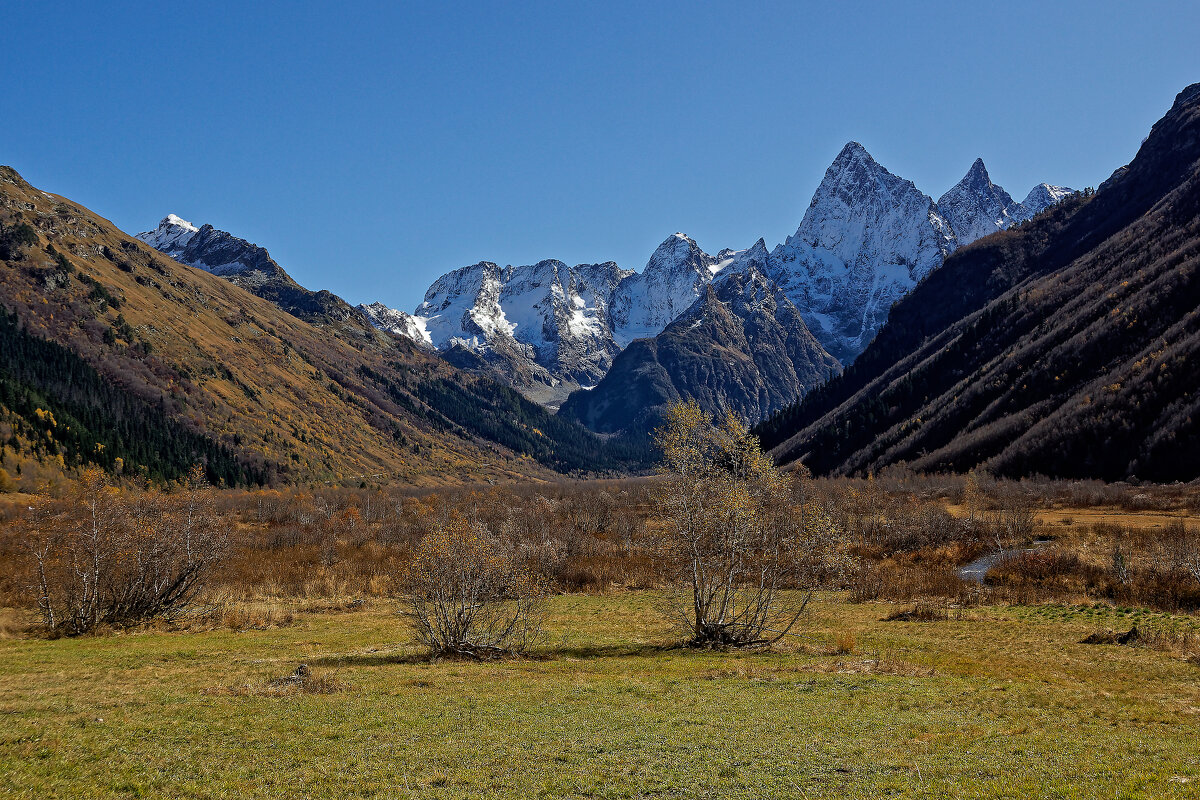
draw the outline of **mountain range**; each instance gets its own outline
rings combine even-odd
[[[708,411],[731,409],[755,421],[791,404],[855,359],[883,323],[891,306],[958,248],[988,234],[1021,224],[1073,192],[1062,187],[1039,183],[1020,204],[993,182],[979,159],[962,180],[936,201],[879,165],[860,143],[850,142],[830,165],[795,234],[769,252],[762,240],[749,248],[708,254],[683,232],[666,237],[639,273],[610,262],[569,266],[558,259],[505,268],[487,260],[451,271],[436,280],[412,314],[376,302],[352,308],[330,292],[311,292],[296,284],[263,248],[208,225],[197,227],[173,214],[137,238],[179,261],[223,277],[311,323],[340,324],[360,316],[381,330],[410,340],[458,368],[505,383],[561,415],[603,433],[625,432],[641,437],[655,425],[662,407],[680,396],[698,397]],[[735,300],[748,286],[771,300],[770,307]],[[760,353],[769,330],[776,361],[765,365]],[[653,345],[633,343],[666,336]]]
[[[450,362],[484,371],[507,381],[533,399],[556,408],[572,390],[594,385],[607,373],[616,354],[635,339],[654,335],[695,303],[716,272],[727,262],[704,253],[690,237],[678,233],[664,240],[641,273],[621,269],[613,262],[570,267],[558,260],[546,260],[533,265],[502,267],[487,261],[455,270],[436,280],[412,315],[375,303],[362,308],[380,328],[411,337],[441,352]]]
[[[643,434],[656,425],[663,407],[681,397],[696,397],[707,412],[730,410],[756,421],[794,402],[855,359],[885,321],[892,305],[942,264],[948,253],[981,237],[1020,224],[1073,193],[1071,189],[1039,183],[1020,204],[991,181],[981,159],[937,202],[878,164],[859,143],[848,143],[826,172],[796,233],[768,253],[763,239],[744,251],[726,251],[711,285],[717,290],[699,301],[680,317],[687,325],[670,324],[654,345],[629,346],[614,360],[612,370],[594,388],[573,393],[559,412],[598,431]],[[739,286],[748,280],[774,299],[771,314],[796,331],[794,348],[764,345],[761,304],[720,305],[712,298],[730,295],[717,287],[738,275]],[[730,313],[755,335],[730,335]],[[733,368],[733,364],[757,364],[755,371]],[[764,364],[763,351],[772,352],[772,361]]]
[[[657,248],[641,272],[623,271],[613,263],[569,267],[553,259],[529,266],[503,268],[487,261],[452,271],[435,281],[412,315],[375,302],[363,308],[380,326],[442,351],[471,351],[480,363],[497,365],[522,390],[555,406],[572,389],[597,383],[607,372],[614,356],[634,340],[655,336],[702,298],[702,290],[720,272],[740,269],[749,252],[726,249],[711,257],[684,233],[675,233]],[[762,274],[782,288],[825,348],[843,363],[851,363],[882,324],[891,305],[958,247],[1026,220],[1072,193],[1072,189],[1039,183],[1020,204],[992,182],[981,159],[976,161],[963,179],[935,202],[912,184],[881,167],[859,143],[847,143],[825,174],[796,233],[770,253]],[[451,361],[469,363],[462,353],[452,353]]]

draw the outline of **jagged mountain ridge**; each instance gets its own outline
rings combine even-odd
[[[378,303],[361,307],[376,324],[391,331],[416,333],[453,363],[504,377],[528,396],[555,407],[573,390],[598,383],[608,371],[614,357],[634,339],[655,334],[695,302],[717,271],[732,257],[732,251],[722,251],[721,260],[702,251],[692,239],[679,232],[667,238],[654,252],[642,273],[621,269],[613,262],[569,266],[558,260],[545,260],[533,265],[501,267],[486,261],[451,271],[434,282],[412,315]]]
[[[1031,189],[1024,200],[1018,203],[1000,186],[993,183],[981,158],[977,159],[963,179],[939,198],[936,204],[940,214],[947,220],[955,234],[957,248],[964,246],[988,235],[1026,221],[1073,193],[1069,188],[1042,183]]]
[[[1005,190],[992,182],[982,159],[976,159],[966,176],[937,200],[937,208],[954,232],[957,245],[964,245],[995,232],[1012,226],[1019,218],[1029,216],[1024,208],[1019,206]]]
[[[843,375],[758,428],[780,462],[800,460],[819,473],[864,473],[903,461],[918,470],[985,470],[1012,476],[1039,474],[1071,478],[1189,480],[1200,476],[1200,398],[1193,368],[1200,355],[1200,83],[1181,91],[1169,112],[1155,125],[1130,164],[1115,171],[1093,196],[1074,196],[1027,225],[964,248],[898,304],[876,340]]]
[[[821,343],[844,364],[851,363],[881,328],[892,305],[935,269],[957,248],[1026,220],[1071,191],[1043,183],[1030,192],[1027,205],[1014,203],[1003,189],[992,184],[981,159],[976,161],[963,179],[936,203],[910,181],[897,177],[875,161],[860,143],[848,143],[829,167],[796,232],[771,252],[765,273],[785,291]]]
[[[701,298],[701,290],[723,271],[743,269],[746,251],[723,250],[714,257],[701,250],[691,238],[679,232],[662,242],[641,272],[623,272],[614,265],[581,265],[568,270],[561,262],[549,261],[526,267],[501,267],[486,261],[448,273],[432,285],[413,315],[377,303],[361,307],[380,327],[427,342],[457,365],[493,373],[540,401],[556,406],[571,390],[597,383],[607,372],[615,355],[636,339],[654,336]],[[771,251],[761,274],[781,287],[825,348],[842,362],[851,363],[883,323],[892,304],[938,266],[954,249],[1027,220],[1072,191],[1041,183],[1019,204],[991,181],[981,159],[938,203],[877,163],[860,143],[847,144],[826,172],[796,233]],[[585,297],[573,293],[572,285],[592,285],[574,274],[606,268],[601,290]],[[544,290],[538,302],[509,288],[511,283],[537,284]],[[553,274],[544,280],[526,277],[549,269]],[[563,325],[574,316],[581,324]]]
[[[378,302],[366,305],[360,305],[359,309],[364,313],[375,327],[393,334],[407,338],[420,345],[432,347],[430,336],[422,320],[402,311],[389,308],[381,303]]]
[[[635,340],[616,357],[607,375],[594,389],[574,391],[558,413],[600,432],[644,436],[659,423],[666,405],[684,398],[694,398],[709,412],[733,411],[748,419],[757,420],[798,398],[839,370],[839,365],[811,334],[793,303],[763,272],[768,255],[761,239],[741,256],[745,268],[721,274],[705,288],[703,295],[656,336]]]
[[[219,276],[271,302],[296,316],[311,322],[343,322],[359,314],[348,303],[327,290],[311,291],[301,286],[271,257],[266,249],[207,224],[198,228],[175,214],[168,214],[154,230],[136,234],[137,238],[179,262]]]

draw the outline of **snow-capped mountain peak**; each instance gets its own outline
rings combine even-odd
[[[891,304],[937,266],[957,244],[951,225],[939,214],[937,206],[911,182],[895,175],[876,162],[860,143],[848,142],[827,170],[795,234],[772,251],[765,271],[797,307],[811,331],[835,357],[847,364],[868,343],[885,319]]]
[[[614,340],[620,348],[627,346],[632,340],[656,335],[700,297],[703,290],[723,264],[700,248],[692,238],[682,233],[675,233],[664,240],[654,251],[642,272],[631,274],[620,283],[612,297],[610,315]]]
[[[690,271],[698,275],[708,272],[715,259],[703,251],[692,238],[678,231],[665,239],[650,257],[644,272],[655,274],[671,274]]]
[[[483,261],[456,269],[442,276],[427,290],[424,300],[416,310],[414,316],[422,321],[432,344],[440,349],[457,339],[468,345],[495,335],[512,335],[513,329],[499,305],[501,270],[495,263]]]
[[[172,255],[182,252],[199,229],[187,221],[172,213],[161,220],[155,230],[137,234],[136,238],[148,244],[159,251]]]
[[[865,246],[869,254],[883,256],[911,249],[914,244],[921,252],[913,266],[920,270],[941,262],[937,255],[953,249],[952,238],[937,233],[914,243],[909,234],[902,240],[895,240],[895,235],[901,233],[912,234],[911,225],[916,223],[923,237],[930,223],[929,212],[933,206],[932,199],[920,192],[912,182],[894,175],[877,162],[860,143],[850,142],[844,147],[825,173],[795,234],[785,241],[786,246],[806,245],[824,249],[848,264],[863,256]]]
[[[993,183],[981,158],[977,158],[963,179],[939,198],[937,205],[938,211],[949,223],[960,247],[999,230],[1007,229],[1015,222],[1014,213],[1020,210],[1009,194],[1000,186]]]
[[[1067,197],[1075,193],[1073,189],[1046,183],[1042,183],[1032,188],[1021,204],[1029,211],[1032,216],[1060,202]]]

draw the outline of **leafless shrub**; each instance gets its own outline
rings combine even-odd
[[[30,548],[34,563],[32,593],[46,629],[75,636],[104,626],[125,627],[176,613],[194,598],[226,550],[227,534],[213,511],[209,493],[205,491],[203,468],[196,468],[179,498],[148,490],[131,498],[121,495],[98,469],[86,470],[66,507],[45,508],[42,518],[35,522]]]
[[[999,507],[983,513],[983,522],[988,535],[998,550],[1008,550],[1030,543],[1033,539],[1036,522],[1036,516],[1032,505],[1027,498],[1017,494],[1008,494],[1000,499]]]
[[[444,524],[434,528],[420,541],[402,580],[407,592],[406,615],[414,627],[418,640],[435,655],[458,655],[479,658],[526,651],[542,637],[544,582],[518,558],[513,546],[501,540],[479,522],[472,522],[456,512]]]
[[[1159,538],[1165,561],[1170,567],[1190,577],[1196,584],[1200,586],[1200,529],[1188,527],[1181,519],[1168,523]]]

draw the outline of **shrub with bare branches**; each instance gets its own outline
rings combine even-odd
[[[1200,586],[1200,529],[1188,526],[1182,521],[1173,521],[1165,527],[1160,537],[1160,545],[1164,552],[1166,563],[1172,568],[1190,577],[1193,582]]]
[[[406,617],[413,623],[418,640],[435,655],[460,655],[480,658],[525,651],[542,636],[544,581],[528,567],[510,544],[497,537],[480,522],[470,520],[454,510],[443,523],[437,523],[416,547],[402,581],[407,591]]]
[[[117,491],[98,468],[85,470],[69,503],[64,506],[45,506],[34,522],[30,546],[34,562],[33,593],[46,628],[73,636],[105,626],[125,627],[175,613],[193,599],[226,549],[226,533],[212,507],[212,497],[206,490],[203,467],[195,468],[179,496],[168,496],[158,491],[142,492],[132,498]]]

